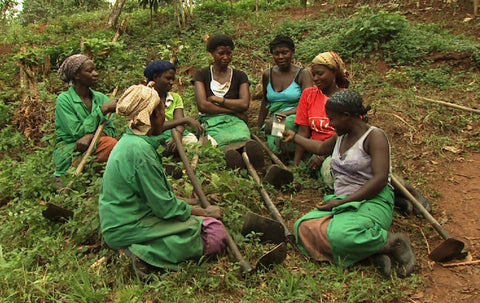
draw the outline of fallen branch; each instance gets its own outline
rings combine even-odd
[[[436,100],[420,96],[416,96],[416,97],[426,101],[439,104],[450,107],[463,110],[472,112],[476,113],[480,113],[480,110],[474,109],[460,105],[455,104],[442,101],[438,100]]]
[[[475,260],[471,261],[461,262],[456,263],[440,264],[444,267],[455,267],[460,266],[475,265],[480,264],[480,260]]]
[[[104,256],[104,257],[101,258],[94,263],[89,267],[90,269],[94,269],[104,264],[108,261],[109,257],[108,258]]]
[[[461,52],[459,53],[446,53],[448,54],[440,53],[436,53],[429,57],[430,60],[437,61],[455,60],[459,60],[470,59],[472,56],[472,52]]]
[[[119,37],[123,34],[126,29],[126,26],[127,18],[124,18],[121,23],[114,36],[112,39],[112,42],[117,42]]]
[[[417,131],[416,128],[411,125],[407,122],[401,117],[393,113],[392,114],[392,115],[400,120],[405,124],[411,128],[412,130],[416,132]]]
[[[85,250],[93,250],[98,249],[101,245],[101,243],[97,242],[99,243],[96,243],[92,245],[85,245],[77,247],[77,252],[79,252],[79,253]]]

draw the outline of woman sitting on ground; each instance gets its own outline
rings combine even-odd
[[[348,72],[343,61],[337,53],[331,51],[318,54],[312,61],[310,68],[315,86],[305,89],[300,99],[295,122],[299,126],[298,135],[315,140],[322,141],[326,140],[336,133],[329,123],[328,117],[325,112],[325,104],[330,96],[342,89],[349,88]],[[313,171],[317,171],[321,168],[324,157],[316,155],[311,157],[308,163],[309,168]],[[298,165],[305,155],[303,147],[297,145],[294,158],[294,165]],[[326,166],[321,170],[329,171],[328,162],[326,160]],[[328,173],[322,173],[324,179],[329,179]],[[330,180],[323,180],[328,182]]]
[[[262,81],[263,97],[257,124],[260,129],[262,127],[268,114],[270,114],[265,124],[265,132],[267,135],[267,143],[270,149],[277,153],[287,153],[295,151],[295,145],[285,146],[281,142],[279,137],[272,136],[271,132],[274,115],[278,114],[286,117],[286,129],[291,129],[297,131],[298,127],[295,123],[298,103],[303,91],[307,88],[313,86],[313,82],[312,77],[309,71],[298,65],[291,63],[295,52],[295,46],[293,40],[287,36],[277,35],[270,43],[270,52],[273,56],[276,65],[263,71]]]
[[[54,153],[54,157],[56,168],[54,175],[58,180],[57,184],[60,184],[59,177],[65,174],[72,162],[74,152],[85,152],[89,146],[97,129],[103,122],[107,121],[102,136],[96,146],[94,154],[97,162],[106,162],[111,151],[117,142],[115,138],[115,130],[112,119],[108,117],[109,113],[115,112],[116,104],[116,100],[109,101],[108,96],[92,89],[98,84],[98,73],[96,72],[94,62],[88,57],[81,54],[76,54],[65,59],[58,70],[61,79],[69,84],[68,90],[60,94],[57,99],[55,114],[55,120],[57,139]]]
[[[226,154],[227,166],[234,168],[243,167],[243,161],[240,152],[244,145],[253,165],[258,168],[264,166],[263,153],[261,147],[256,141],[250,140],[250,131],[247,125],[247,113],[250,103],[249,81],[247,75],[242,71],[229,67],[233,57],[234,44],[231,38],[225,35],[217,35],[210,38],[207,43],[207,50],[213,58],[213,64],[198,71],[194,77],[196,102],[199,112],[199,120],[205,127],[206,134],[213,145],[222,148]]]
[[[129,127],[112,152],[105,171],[99,201],[99,211],[102,234],[107,244],[114,249],[121,249],[132,258],[134,268],[136,273],[143,278],[153,269],[160,268],[177,270],[179,262],[190,259],[197,259],[204,255],[211,255],[219,253],[224,249],[226,242],[226,232],[222,223],[218,220],[210,217],[220,217],[220,209],[216,206],[211,206],[205,209],[191,206],[184,201],[176,197],[162,167],[162,159],[156,150],[159,146],[159,137],[162,133],[165,117],[165,108],[156,91],[149,86],[135,85],[127,89],[118,102],[117,113],[126,117]]]
[[[174,139],[172,141],[171,129],[175,128],[178,132],[181,138],[184,146],[198,142],[197,137],[192,133],[185,130],[185,124],[189,125],[196,131],[199,136],[203,129],[201,124],[196,120],[189,117],[185,117],[183,108],[184,108],[183,100],[179,94],[171,92],[176,75],[176,69],[175,65],[168,61],[164,60],[159,60],[149,63],[144,71],[144,74],[147,79],[147,83],[154,81],[154,88],[157,92],[161,100],[165,105],[165,115],[164,132],[162,136],[167,143],[167,150],[170,154],[174,152],[176,148]]]
[[[362,98],[358,93],[351,90],[341,90],[330,97],[325,106],[331,126],[335,128],[337,134],[322,142],[303,137],[288,129],[284,134],[284,140],[294,142],[308,151],[320,155],[332,155],[331,167],[335,177],[334,194],[325,196],[317,208],[297,220],[294,226],[294,230],[298,245],[305,254],[318,261],[331,261],[348,266],[374,255],[374,260],[385,276],[390,276],[391,264],[390,256],[400,264],[397,273],[400,277],[406,277],[413,272],[416,259],[407,236],[400,233],[388,232],[393,219],[394,195],[389,179],[391,169],[390,158],[390,146],[386,135],[383,130],[367,124],[365,118],[369,107],[364,108]]]

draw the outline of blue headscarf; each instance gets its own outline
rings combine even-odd
[[[147,65],[147,66],[144,71],[144,75],[147,79],[147,83],[154,80],[153,79],[153,78],[155,74],[160,75],[164,73],[166,71],[172,69],[176,71],[176,66],[172,63],[170,61],[164,60],[156,60],[158,61],[154,61]]]

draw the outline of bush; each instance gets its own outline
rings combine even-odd
[[[355,14],[353,18],[346,22],[348,27],[343,33],[343,36],[341,42],[344,48],[352,54],[360,53],[363,54],[369,53],[378,49],[380,45],[396,38],[401,32],[409,29],[409,24],[405,17],[397,13],[391,13],[386,11],[372,12],[364,12]]]
[[[10,123],[11,119],[11,112],[13,109],[14,108],[10,105],[6,105],[3,100],[0,100],[0,129],[3,128]]]

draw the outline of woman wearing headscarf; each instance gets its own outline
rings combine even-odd
[[[167,144],[167,150],[171,153],[175,151],[175,141],[172,140],[171,129],[175,128],[182,138],[182,142],[184,146],[189,144],[198,142],[197,137],[193,134],[185,130],[185,124],[190,125],[199,135],[203,130],[201,124],[196,120],[189,117],[185,117],[184,112],[184,104],[180,95],[176,93],[170,92],[176,77],[176,68],[174,64],[165,60],[156,60],[147,65],[144,71],[144,74],[147,79],[147,83],[152,81],[156,84],[153,86],[157,92],[161,100],[165,105],[165,119],[163,136]]]
[[[319,53],[312,61],[310,68],[315,86],[304,90],[299,102],[295,123],[299,125],[298,135],[320,141],[324,141],[334,135],[335,131],[330,125],[325,110],[325,105],[330,96],[342,89],[349,88],[348,72],[343,61],[339,55],[332,51]],[[314,155],[310,160],[308,165],[311,170],[317,171],[321,168],[326,172],[322,173],[324,179],[328,178],[329,174],[328,160],[322,168],[323,156]],[[304,154],[304,148],[297,145],[294,158],[294,164],[298,165],[303,158]]]
[[[297,220],[293,226],[298,246],[303,253],[318,261],[329,261],[348,266],[372,256],[375,263],[386,277],[390,276],[393,260],[398,263],[397,274],[401,277],[409,276],[415,269],[416,258],[408,237],[404,234],[389,231],[393,218],[394,195],[390,180],[391,166],[390,145],[386,133],[379,128],[367,124],[366,115],[371,106],[365,106],[360,94],[351,90],[341,90],[331,96],[325,106],[330,122],[334,127],[337,134],[322,142],[298,136],[291,130],[284,131],[284,141],[292,141],[312,153],[332,156],[331,166],[335,176],[334,194],[326,195],[317,207]]]
[[[161,268],[177,270],[179,262],[189,259],[197,259],[204,255],[213,255],[223,250],[225,246],[226,232],[222,223],[218,220],[210,217],[220,217],[220,209],[216,206],[211,206],[205,209],[191,206],[184,201],[176,197],[166,177],[161,158],[157,151],[165,120],[165,108],[151,82],[150,86],[134,85],[127,89],[118,102],[117,114],[124,116],[129,123],[129,127],[112,152],[105,170],[99,201],[99,209],[101,230],[106,243],[113,249],[121,249],[132,258],[132,264],[136,273],[143,279],[153,269]]]
[[[100,124],[107,121],[102,136],[97,144],[94,154],[97,162],[106,162],[111,151],[117,142],[115,138],[115,130],[112,119],[107,115],[115,111],[116,104],[116,100],[109,100],[108,96],[92,89],[98,82],[98,73],[96,72],[94,62],[88,57],[81,54],[76,54],[65,59],[61,65],[58,71],[60,78],[65,82],[69,84],[68,90],[60,94],[57,98],[55,117],[57,139],[54,154],[56,169],[54,176],[59,177],[65,174],[67,170],[71,165],[74,152],[84,152],[90,144],[96,130]]]

